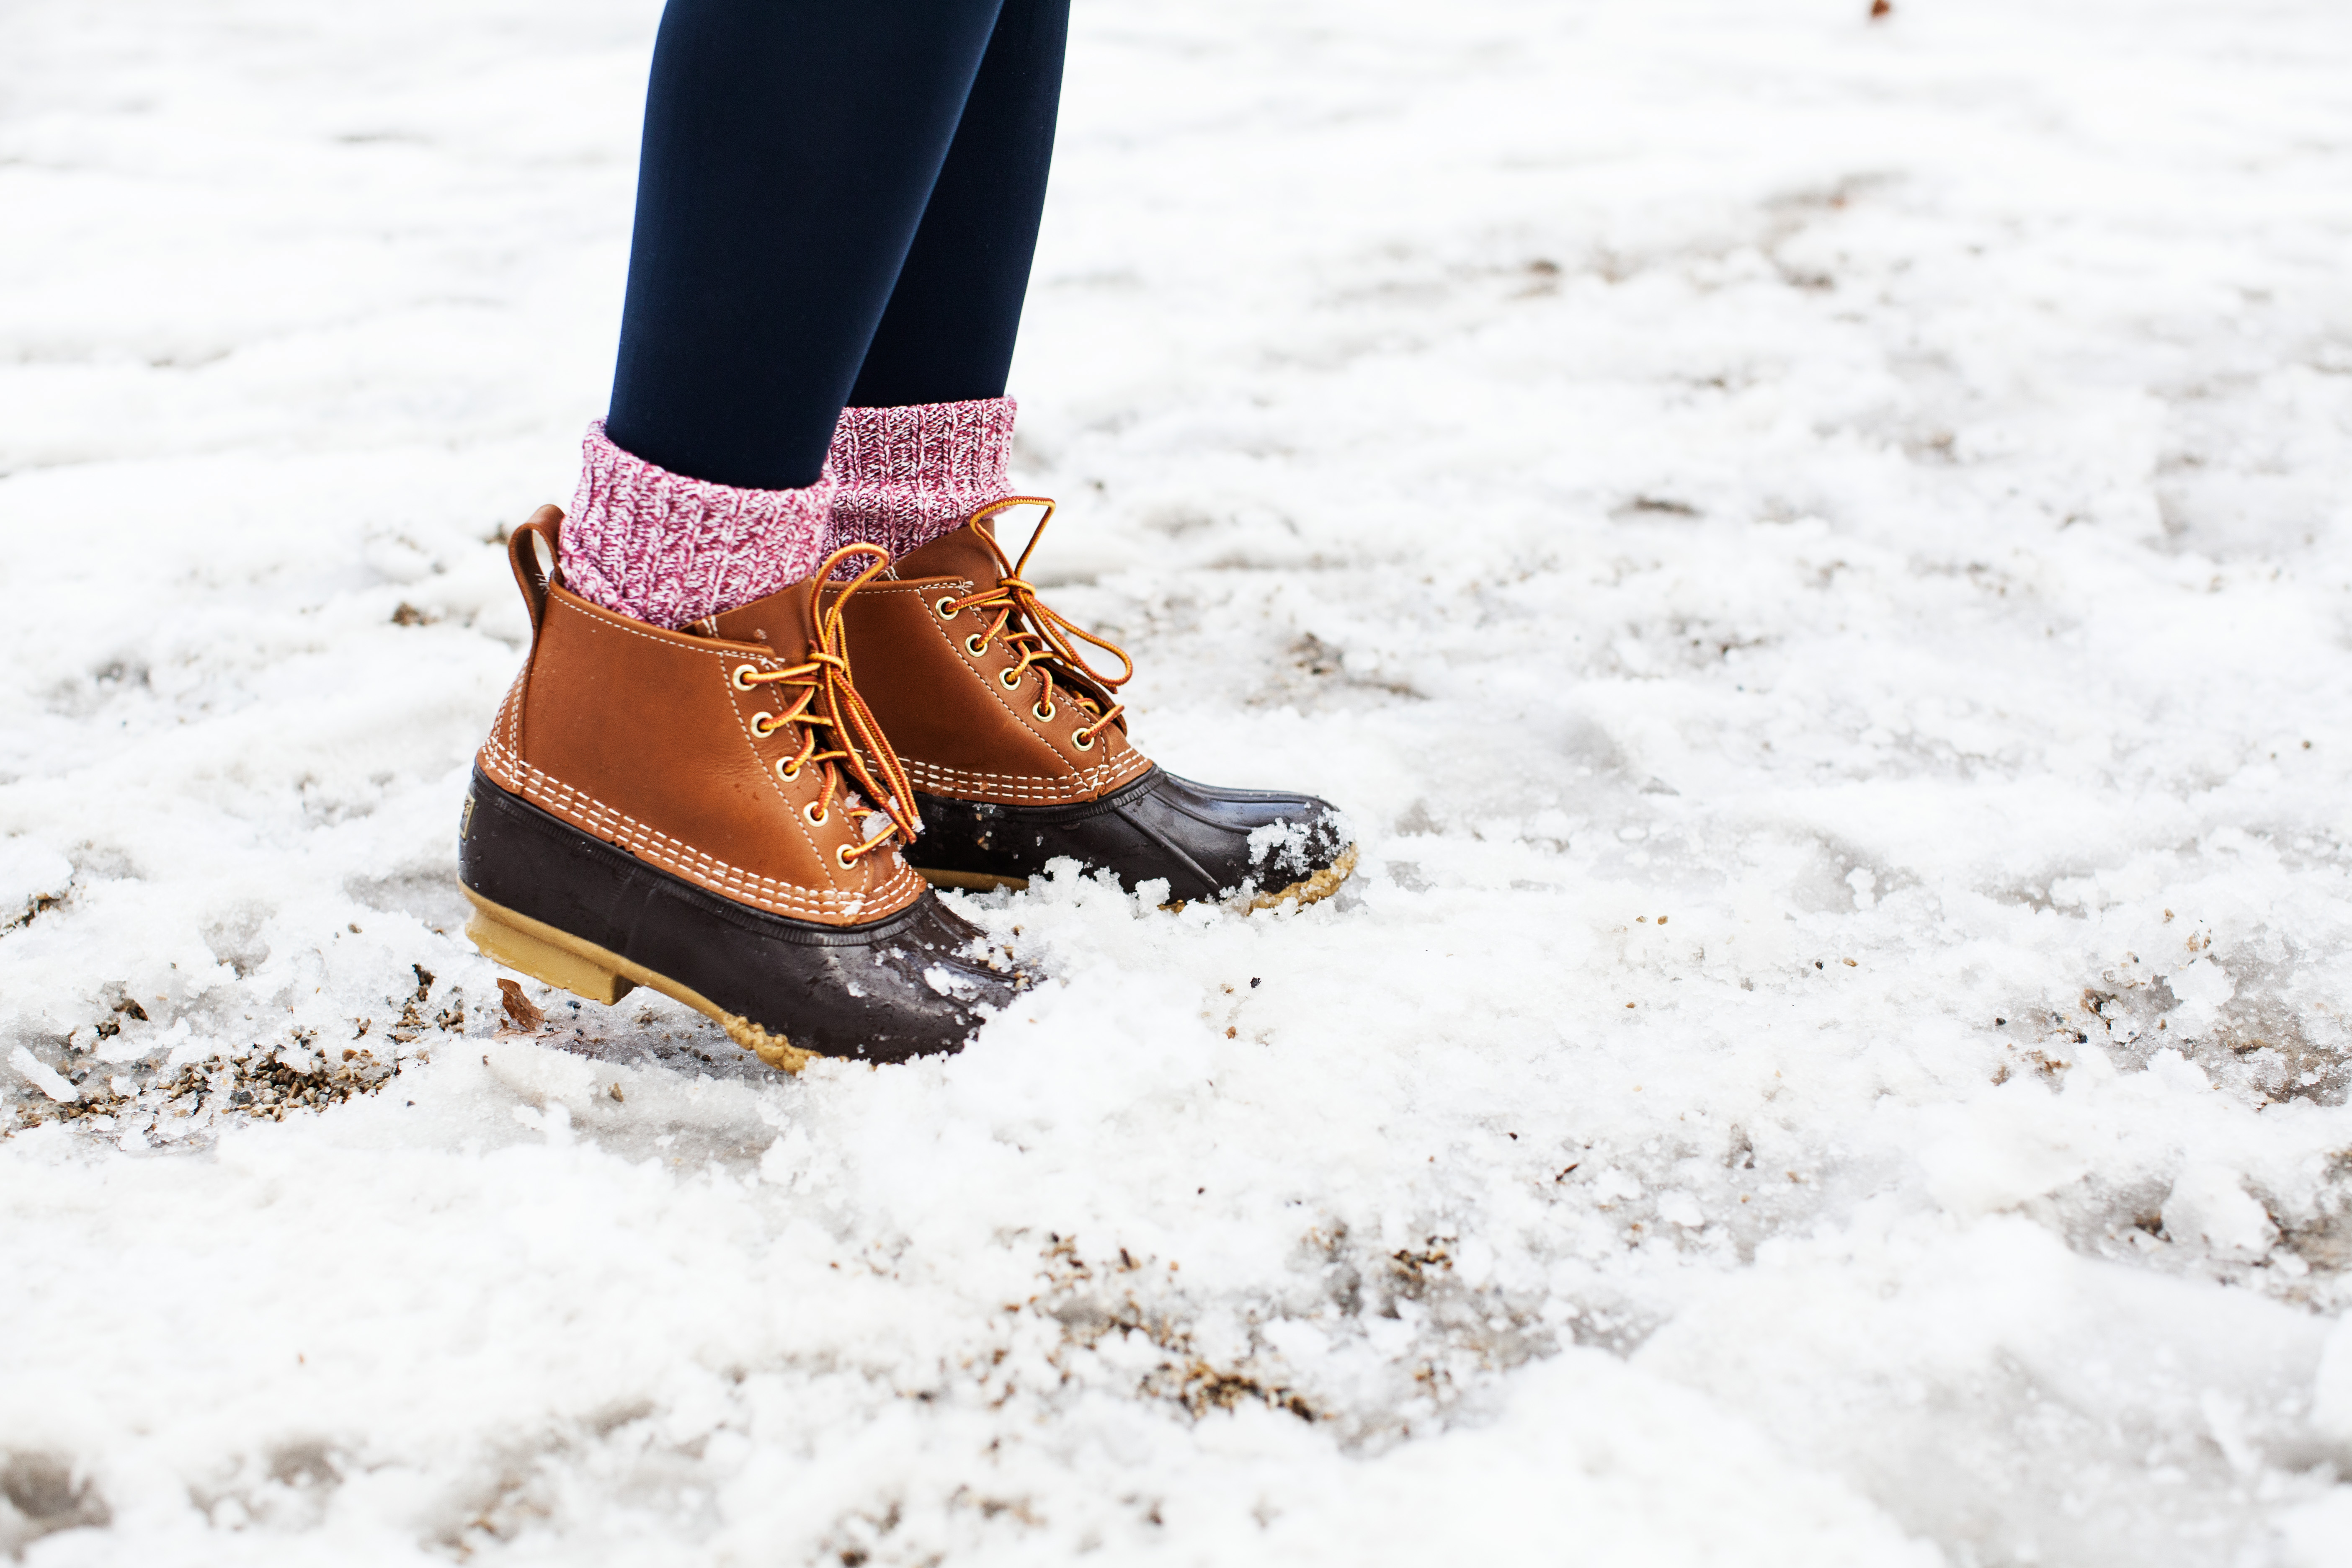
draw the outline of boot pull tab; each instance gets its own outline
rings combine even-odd
[[[510,564],[528,607],[534,634],[538,633],[543,617],[551,565],[557,559],[559,530],[564,515],[560,507],[544,504],[523,524],[512,531],[508,542]],[[542,565],[537,546],[543,540],[550,565]]]

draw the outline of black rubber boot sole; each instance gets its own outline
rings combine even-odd
[[[1011,805],[916,794],[925,830],[905,852],[907,860],[936,885],[970,889],[1024,887],[1056,858],[1070,857],[1089,868],[1108,868],[1130,891],[1147,880],[1165,879],[1171,907],[1198,900],[1244,900],[1250,910],[1288,902],[1310,904],[1334,892],[1353,868],[1356,852],[1335,809],[1314,796],[1200,785],[1156,768],[1093,801],[1053,806]],[[1286,827],[1253,856],[1252,837],[1278,824]]]
[[[812,1056],[838,1056],[881,1062],[957,1050],[1016,987],[1013,979],[961,952],[981,933],[926,892],[915,904],[881,921],[845,927],[791,920],[728,900],[572,826],[491,782],[475,770],[459,833],[460,882],[476,912],[466,930],[478,947],[495,961],[583,998],[611,1005],[639,984],[656,990],[719,1021],[733,1039],[773,1067],[796,1073]]]

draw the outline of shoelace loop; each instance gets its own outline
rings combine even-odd
[[[799,727],[803,742],[797,754],[775,764],[782,777],[793,780],[811,764],[824,768],[824,784],[816,802],[803,813],[814,826],[827,820],[843,764],[887,822],[882,829],[855,847],[837,849],[836,859],[845,868],[898,837],[911,840],[922,830],[908,774],[853,683],[842,614],[843,603],[890,564],[889,552],[877,545],[858,542],[835,551],[818,567],[808,586],[814,638],[803,662],[784,669],[761,671],[748,664],[737,666],[732,678],[739,690],[773,684],[796,692],[792,706],[781,715],[760,715],[753,723],[762,738],[788,726]],[[866,567],[839,589],[828,609],[822,599],[835,566],[860,555],[872,557]]]
[[[1043,718],[1054,711],[1056,665],[1076,699],[1094,716],[1071,737],[1081,749],[1091,748],[1095,732],[1117,721],[1125,710],[1114,692],[1134,677],[1133,662],[1119,646],[1073,623],[1045,604],[1023,574],[1055,513],[1055,502],[1043,497],[1010,496],[974,510],[968,521],[974,524],[1018,506],[1038,506],[1045,509],[1017,562],[1009,563],[991,531],[974,529],[987,542],[1002,571],[994,586],[941,605],[943,613],[953,614],[968,609],[996,612],[995,621],[976,639],[980,650],[1000,637],[1020,658],[1004,674],[1010,688],[1033,667],[1038,668],[1045,688],[1035,711]],[[1122,672],[1114,678],[1093,667],[1076,649],[1076,639],[1094,646],[1121,661]]]

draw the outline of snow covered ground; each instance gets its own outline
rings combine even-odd
[[[495,972],[458,935],[452,830],[467,762],[525,632],[496,536],[570,484],[577,433],[607,390],[652,0],[437,0],[372,8],[264,0],[17,0],[0,19],[0,1544],[47,1568],[93,1563],[1191,1563],[2302,1564],[2352,1558],[2352,12],[2328,0],[1905,0],[1875,25],[1850,0],[1080,2],[1057,182],[1019,369],[1022,481],[1066,500],[1043,560],[1058,606],[1137,650],[1136,734],[1179,772],[1318,789],[1354,812],[1364,867],[1345,896],[1296,916],[1167,915],[1076,879],[967,904],[1059,975],[954,1060],[772,1078],[700,1019],[642,993],[609,1012],[529,987],[546,1028],[505,1027]]]

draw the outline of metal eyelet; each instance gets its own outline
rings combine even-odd
[[[1050,722],[1055,716],[1057,711],[1056,707],[1042,703],[1033,706],[1033,716],[1041,721]]]
[[[803,810],[803,814],[805,821],[812,826],[824,826],[829,819],[829,813],[823,810],[817,803],[810,803]]]
[[[774,765],[775,771],[781,779],[790,782],[797,778],[800,769],[794,765],[793,759],[779,759]]]
[[[952,619],[958,612],[954,607],[957,596],[950,595],[940,597],[935,604],[935,610],[941,619]]]
[[[748,691],[752,689],[752,683],[749,678],[757,673],[756,667],[748,663],[736,666],[730,676],[730,683],[738,691]]]
[[[1017,689],[1021,680],[1021,673],[1016,667],[1008,667],[998,674],[1000,682],[1007,690]]]
[[[985,651],[985,642],[980,635],[976,634],[965,638],[964,648],[972,657],[981,657]]]
[[[846,870],[854,868],[854,862],[849,854],[849,846],[837,846],[834,855],[838,866]]]
[[[755,737],[763,739],[773,733],[779,726],[774,715],[769,711],[763,710],[752,716],[749,725]]]
[[[1094,748],[1095,742],[1092,734],[1088,730],[1082,730],[1073,732],[1072,742],[1080,751],[1089,751]]]

